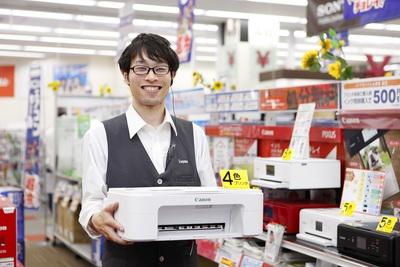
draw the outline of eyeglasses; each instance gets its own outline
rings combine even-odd
[[[169,73],[170,69],[168,66],[160,66],[150,67],[142,65],[137,65],[130,68],[131,69],[132,69],[135,74],[140,75],[148,75],[151,69],[155,75],[165,75]]]

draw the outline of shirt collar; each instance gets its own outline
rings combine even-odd
[[[130,138],[133,138],[134,135],[138,133],[138,131],[142,129],[144,126],[148,125],[137,112],[133,107],[134,106],[130,105],[126,113],[127,122],[129,133]],[[162,125],[166,123],[169,123],[173,129],[175,133],[177,136],[177,132],[176,127],[172,118],[172,117],[167,109],[165,109],[165,114],[163,122],[159,125]]]

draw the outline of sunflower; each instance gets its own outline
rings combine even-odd
[[[194,71],[192,75],[193,77],[193,86],[195,86],[199,84],[203,84],[203,79],[202,75],[198,72]]]
[[[303,69],[307,69],[311,68],[314,64],[318,63],[318,57],[317,59],[318,53],[318,51],[314,50],[309,50],[311,51],[307,51],[304,55],[301,62],[301,68]]]
[[[52,92],[57,92],[59,89],[60,85],[60,81],[56,80],[55,81],[48,83],[48,87],[52,89],[54,91]]]
[[[339,79],[341,76],[341,65],[340,61],[336,61],[335,63],[332,63],[328,65],[328,73],[333,77],[336,79]]]
[[[331,39],[327,38],[323,40],[320,40],[321,52],[323,54],[325,54],[330,51],[332,47],[332,43]]]
[[[223,87],[223,83],[220,81],[218,80],[214,82],[211,89],[214,91],[218,91],[222,89]]]
[[[107,94],[111,94],[112,92],[112,88],[110,86],[106,86],[105,90]]]

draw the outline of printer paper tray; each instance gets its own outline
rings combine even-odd
[[[275,189],[282,188],[289,188],[289,186],[287,183],[283,183],[268,181],[260,179],[252,179],[251,182],[251,184],[257,186],[262,187]]]
[[[328,246],[335,246],[335,243],[331,240],[312,235],[305,233],[299,233],[295,236],[299,239],[304,240],[309,242],[327,247]]]

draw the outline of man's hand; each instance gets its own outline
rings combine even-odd
[[[107,206],[100,212],[93,214],[90,220],[91,225],[97,232],[101,234],[107,239],[122,245],[127,245],[133,243],[124,240],[117,234],[117,230],[120,231],[124,231],[123,226],[114,219],[114,214],[118,207],[118,201]]]

